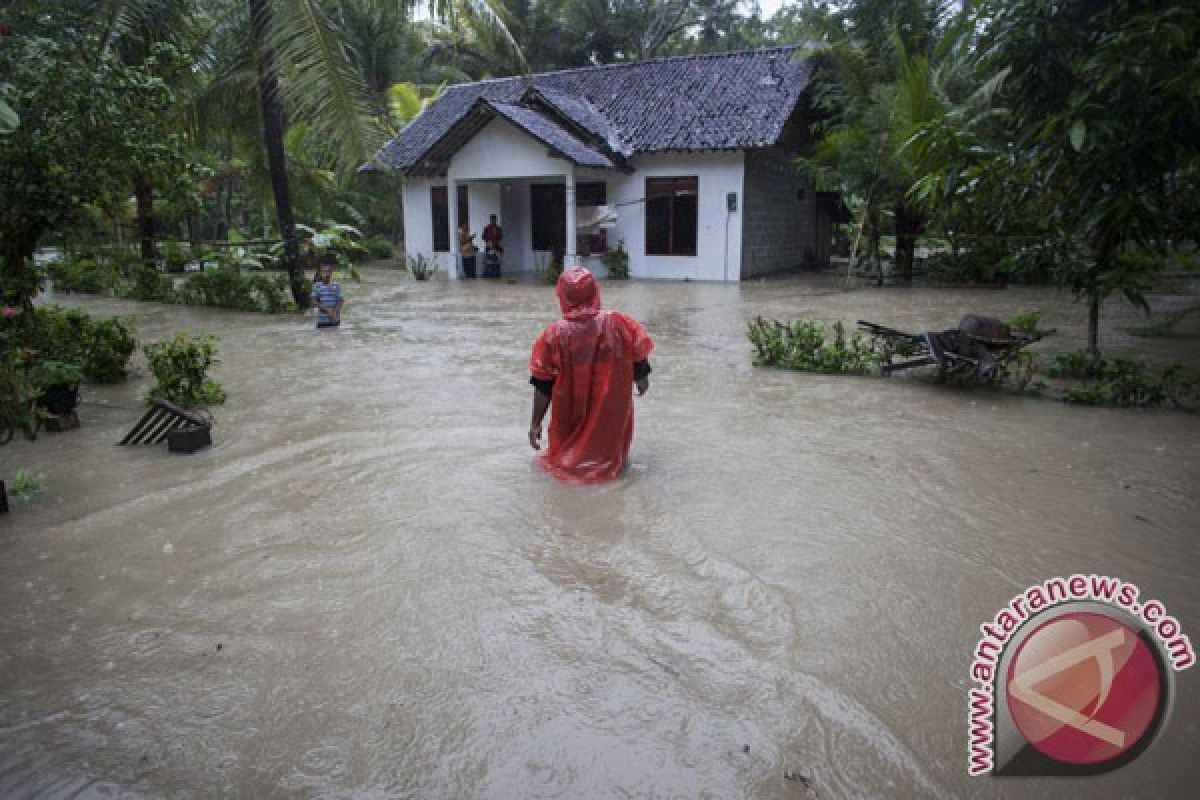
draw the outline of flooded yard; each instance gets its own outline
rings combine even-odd
[[[908,330],[951,327],[965,311],[1004,317],[1039,307],[1059,334],[1036,348],[1051,353],[1082,345],[1087,308],[1049,290],[841,290],[818,279],[790,278],[738,286],[689,283],[603,283],[604,304],[638,317],[656,340],[650,393],[636,400],[637,426],[627,477],[599,487],[560,486],[535,466],[525,436],[529,416],[528,347],[558,309],[550,286],[410,281],[403,273],[367,269],[363,285],[350,285],[343,329],[315,332],[311,318],[265,316],[78,296],[58,299],[98,314],[137,314],[143,343],[186,329],[218,333],[228,402],[215,410],[214,447],[191,456],[113,445],[140,416],[144,373],[117,387],[85,387],[79,430],[0,447],[0,475],[25,466],[44,476],[45,492],[0,518],[0,797],[749,798],[1186,797],[1200,780],[1200,676],[1181,673],[1164,733],[1142,758],[1110,775],[1075,781],[968,779],[966,717],[970,659],[982,623],[1025,586],[1076,572],[1120,576],[1159,598],[1196,642],[1200,625],[1200,417],[1176,412],[1090,409],[1003,394],[946,390],[910,379],[828,377],[752,368],[744,324],[755,316],[869,320]],[[1143,319],[1116,299],[1105,307],[1101,345],[1200,368],[1200,338],[1134,339],[1123,331]],[[1155,298],[1164,308],[1185,306],[1190,298]]]

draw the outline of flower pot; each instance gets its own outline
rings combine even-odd
[[[72,412],[78,404],[78,385],[56,385],[54,386],[46,387],[37,402],[40,407],[55,415],[62,415]]]

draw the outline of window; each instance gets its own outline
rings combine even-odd
[[[697,247],[698,177],[676,177],[672,178],[647,178],[645,207],[646,223],[646,255],[658,255],[695,256]]]
[[[593,220],[597,217],[600,207],[607,205],[607,188],[605,182],[589,182],[576,184],[577,229],[576,252],[582,256],[603,253],[607,250],[607,233],[604,228],[587,224],[587,220]]]
[[[433,246],[434,252],[449,252],[449,232],[448,191],[446,186],[438,187],[431,187],[431,195]]]
[[[565,212],[566,208],[565,193],[565,184],[533,184],[531,188],[532,240],[534,251],[552,251],[556,249],[565,252]],[[576,184],[576,209],[606,205],[606,182],[588,182]],[[586,250],[582,248],[584,234],[579,234],[577,241],[578,252],[603,252],[604,247],[601,241],[599,249],[592,247]],[[593,235],[588,233],[588,244],[592,243]]]

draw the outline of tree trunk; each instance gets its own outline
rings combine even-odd
[[[15,307],[24,312],[27,333],[32,330],[32,299],[38,290],[36,273],[31,267],[34,252],[41,232],[30,232],[25,236],[7,236],[0,240],[0,305]]]
[[[309,296],[304,290],[303,275],[300,266],[284,146],[284,124],[273,51],[269,44],[270,11],[269,0],[247,0],[252,19],[252,31],[258,54],[257,63],[263,123],[264,141],[280,233],[284,246],[283,260],[288,274],[294,300],[299,309],[308,308]]]
[[[154,238],[154,218],[153,189],[147,177],[143,173],[139,172],[134,174],[134,185],[136,204],[137,226],[140,243],[140,253],[142,261],[148,265],[153,265],[157,256]]]
[[[899,282],[906,286],[911,286],[912,282],[917,236],[921,231],[923,221],[919,213],[909,207],[903,202],[898,202],[895,207],[895,263]]]
[[[1089,297],[1088,338],[1088,352],[1094,355],[1099,355],[1098,340],[1098,328],[1101,299],[1097,290],[1093,287]]]

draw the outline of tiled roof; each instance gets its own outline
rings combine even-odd
[[[811,62],[793,58],[798,48],[791,46],[735,53],[683,57],[545,73],[526,78],[509,78],[451,86],[380,151],[378,157],[385,165],[408,173],[444,171],[445,145],[454,129],[466,120],[481,99],[502,114],[501,106],[539,106],[565,123],[581,148],[604,150],[613,162],[637,154],[672,150],[747,149],[776,145],[810,79]],[[575,161],[563,147],[541,140]],[[442,145],[436,158],[429,158],[436,145]],[[530,125],[546,127],[530,118]]]
[[[528,107],[498,102],[487,102],[488,107],[494,109],[497,113],[579,166],[603,168],[614,168],[614,164],[608,157],[592,148],[574,136],[554,120],[542,113]]]

